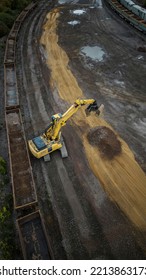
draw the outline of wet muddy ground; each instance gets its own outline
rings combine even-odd
[[[106,159],[111,160],[115,157],[121,154],[122,150],[121,146],[121,142],[117,139],[117,137],[112,130],[111,130],[107,127],[102,126],[98,126],[90,130],[88,134],[87,133],[87,138],[90,144],[93,146],[97,147],[100,153],[100,156],[105,158]]]
[[[105,108],[104,119],[93,116],[86,118],[83,108],[77,112],[62,130],[69,155],[68,159],[61,159],[59,151],[51,155],[51,162],[45,163],[43,159],[37,160],[31,156],[31,161],[36,185],[39,204],[54,253],[56,259],[145,259],[146,255],[145,247],[146,215],[145,201],[146,197],[146,179],[144,171],[146,171],[145,134],[146,107],[145,105],[146,69],[145,65],[146,53],[139,52],[137,48],[145,44],[143,36],[139,35],[129,26],[111,12],[102,1],[70,1],[60,0],[54,2],[54,7],[50,6],[48,2],[33,12],[28,21],[21,30],[18,42],[17,61],[17,73],[21,107],[26,135],[27,139],[31,139],[34,135],[41,133],[49,123],[52,114],[66,111],[76,98],[95,98],[98,104],[104,103]],[[87,135],[96,126],[106,127],[116,135],[116,139],[121,143],[122,151],[110,160],[101,156],[99,149],[89,143]]]

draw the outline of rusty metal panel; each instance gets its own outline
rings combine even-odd
[[[9,36],[6,43],[6,47],[5,54],[4,63],[14,63],[15,59],[15,48],[16,42],[15,44],[15,39],[16,33],[14,37],[14,34],[13,36]],[[11,32],[10,33],[11,35]]]
[[[19,219],[17,219],[17,224],[22,251],[24,259],[36,260],[41,259],[45,260],[52,259],[50,252],[50,247],[45,228],[40,214],[40,210],[30,214]]]
[[[23,10],[29,12],[30,11],[36,7],[37,3],[31,3]]]
[[[10,63],[12,64],[5,64],[4,67],[5,86],[5,107],[8,108],[17,107],[19,103],[18,93],[17,86],[16,76],[15,67],[14,63]]]
[[[15,209],[26,206],[32,203],[35,203],[37,200],[34,181],[30,162],[27,145],[24,132],[21,118],[21,114],[19,109],[14,109],[16,110],[10,110],[6,112],[6,121],[8,141],[10,159],[10,163],[12,182],[14,201],[14,205]]]

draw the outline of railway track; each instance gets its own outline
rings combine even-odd
[[[18,42],[18,48],[16,60],[17,62],[17,78],[20,97],[21,108],[23,112],[23,118],[27,140],[41,132],[42,128],[48,125],[48,116],[54,112],[52,105],[52,96],[48,82],[47,86],[44,82],[44,78],[46,69],[41,57],[40,56],[41,50],[38,48],[39,44],[38,39],[42,31],[42,26],[45,16],[48,11],[48,7],[43,6],[35,16],[33,12],[28,19],[27,25],[23,26]],[[50,203],[49,199],[53,196],[56,189],[52,182],[52,173],[55,168],[56,170],[56,164],[52,162],[51,166],[43,162],[34,160],[32,157],[31,160],[37,191],[39,206],[46,222],[47,233],[51,238],[51,243],[55,250],[55,258],[64,259],[66,255],[63,247],[62,238],[56,214],[53,208],[55,204]],[[57,180],[61,181],[56,173]],[[50,192],[54,193],[50,198]],[[49,96],[49,102],[46,102],[46,97],[48,101]],[[50,5],[47,4],[50,11]],[[42,72],[42,67],[44,67],[44,71]],[[60,183],[58,188],[61,189]]]
[[[53,259],[53,254],[46,232],[44,223],[40,212],[38,209],[38,202],[32,170],[28,152],[26,139],[23,124],[21,110],[19,100],[19,94],[17,85],[16,70],[16,47],[19,31],[23,22],[30,14],[35,9],[39,9],[35,3],[31,3],[28,7],[23,10],[14,23],[12,28],[7,38],[4,61],[4,81],[5,103],[5,115],[7,135],[9,155],[10,164],[11,180],[13,194],[14,208],[16,215],[16,222],[19,235],[22,252],[24,259]]]
[[[16,108],[18,109],[12,109],[7,111],[6,114],[6,121],[8,137],[8,143],[10,158],[10,162],[12,181],[14,204],[15,209],[17,210],[20,208],[28,207],[29,205],[36,204],[37,202],[37,198],[36,194],[34,181],[33,176],[31,169],[31,166],[28,153],[26,139],[25,140],[25,135],[22,123],[21,113],[20,109]]]
[[[32,260],[38,259],[36,260],[41,259],[45,260],[52,259],[52,255],[53,253],[50,254],[50,245],[48,242],[47,233],[46,235],[46,230],[42,221],[42,219],[40,211],[36,211],[28,215],[26,215],[18,219],[17,220],[17,225],[19,233],[20,238],[21,246],[23,250],[24,259],[34,259]]]
[[[131,229],[127,222],[122,218],[119,210],[115,209],[113,214],[113,205],[98,184],[98,181],[91,174],[86,162],[86,159],[82,152],[82,144],[73,126],[67,136],[67,143],[72,142],[73,149],[70,149],[70,158],[63,162],[57,153],[52,154],[52,159],[51,164],[38,161],[33,158],[29,159],[26,140],[41,132],[42,127],[48,124],[48,116],[57,111],[63,111],[64,107],[64,103],[58,104],[57,94],[50,89],[49,71],[46,67],[44,55],[45,51],[39,42],[39,39],[42,33],[42,25],[46,14],[51,8],[51,2],[44,1],[40,3],[38,7],[31,8],[23,19],[26,24],[21,23],[21,27],[17,26],[18,30],[14,28],[16,36],[10,34],[5,56],[5,101],[6,121],[8,138],[14,205],[17,219],[16,222],[17,227],[24,259],[76,259],[113,258],[114,244],[121,244],[118,240],[123,241],[121,247],[126,249],[127,243],[126,239],[122,240],[124,235],[129,236],[130,248],[137,258],[137,248],[133,250],[133,242],[131,242]],[[110,220],[110,227],[115,220],[120,226],[118,229],[118,236],[115,232],[115,238],[113,242],[112,240],[114,225],[111,231],[107,232],[107,220]],[[26,184],[30,187],[25,190],[22,183],[17,186],[16,169],[19,168],[19,177],[23,173]],[[14,152],[18,146],[21,157],[21,167],[17,165]],[[102,203],[102,207],[95,197],[94,190],[99,192],[105,203]],[[118,258],[128,255],[127,251],[123,253],[115,248]],[[21,137],[23,140],[23,145],[25,152],[21,154],[22,148],[19,141]],[[22,161],[27,164],[28,169],[23,168]],[[78,147],[76,142],[72,139],[78,140]],[[103,33],[104,28],[100,31],[99,27],[99,32]],[[88,173],[83,176],[84,170]],[[78,153],[73,152],[78,148]],[[77,161],[80,157],[83,161]],[[127,230],[123,232],[123,228]]]
[[[144,33],[146,33],[146,22],[136,15],[130,11],[120,3],[119,2],[118,0],[107,0],[107,2],[115,12],[116,12],[125,20],[137,29],[143,32]]]

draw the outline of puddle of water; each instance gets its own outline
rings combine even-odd
[[[77,9],[79,10],[75,10],[74,9],[73,14],[79,15],[81,15],[86,12],[83,10]]]
[[[102,8],[102,0],[96,0],[95,5],[97,8]]]
[[[143,60],[143,56],[140,55],[136,58],[139,60]]]
[[[102,50],[103,49],[97,46],[92,47],[88,46],[86,46],[81,49],[81,54],[84,54],[94,60],[102,61],[104,58],[105,52]]]
[[[59,0],[58,3],[60,4],[64,4],[69,1],[63,0]]]
[[[68,22],[68,24],[73,25],[73,26],[79,24],[80,22],[75,20],[73,21]]]
[[[115,78],[114,82],[115,84],[120,86],[123,87],[124,87],[124,82],[122,81],[116,80]]]
[[[58,3],[61,4],[66,4],[64,3],[71,4],[77,4],[79,0],[58,0]]]

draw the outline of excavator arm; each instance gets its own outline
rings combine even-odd
[[[71,118],[78,110],[80,108],[85,105],[90,105],[86,108],[85,112],[87,117],[90,113],[92,111],[96,112],[99,116],[100,112],[100,111],[95,99],[77,99],[71,107],[63,114],[57,114],[52,116],[52,125],[47,128],[45,132],[47,138],[50,138],[51,140],[58,139],[59,133],[61,129],[62,126],[66,125],[67,120]]]
[[[64,113],[62,117],[65,120],[63,121],[67,121],[72,115],[76,113],[76,112],[80,107],[86,105],[90,105],[86,108],[85,112],[86,110],[86,114],[88,110],[89,114],[92,111],[97,111],[99,107],[98,106],[96,102],[96,100],[92,99],[77,99],[71,107]]]
[[[63,139],[61,135],[61,128],[65,125],[66,125],[67,120],[71,118],[78,110],[80,108],[85,105],[89,105],[88,106],[85,111],[87,116],[93,111],[99,115],[101,114],[104,107],[103,105],[99,106],[97,104],[95,100],[93,99],[76,99],[74,103],[65,113],[61,114],[59,113],[52,116],[52,120],[51,122],[42,135],[36,137],[31,140],[28,141],[29,148],[32,154],[37,158],[45,157],[43,158],[48,161],[50,157],[50,153],[56,150],[60,150],[61,152],[62,157],[67,157],[67,152]]]

